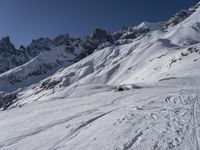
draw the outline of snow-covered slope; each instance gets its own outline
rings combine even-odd
[[[85,58],[75,63],[68,60],[73,60],[77,57],[72,53],[65,53],[65,47],[61,46],[57,46],[49,49],[30,52],[30,49],[35,49],[35,45],[30,46],[29,51],[29,56],[35,55],[35,58],[23,65],[8,71],[0,75],[0,106],[4,111],[0,112],[0,149],[5,150],[19,149],[20,150],[32,149],[51,150],[59,149],[68,150],[126,150],[130,149],[137,150],[196,150],[200,149],[200,137],[199,133],[200,129],[200,114],[200,87],[200,16],[200,9],[199,4],[185,12],[192,12],[180,17],[179,13],[175,15],[174,20],[178,19],[176,24],[169,24],[153,23],[144,22],[136,27],[126,28],[111,35],[98,30],[90,37],[83,40],[90,43],[96,39],[95,43],[100,41],[100,45],[96,44],[94,52]],[[51,71],[47,73],[49,66],[55,66]],[[57,67],[57,63],[61,63],[60,67]],[[16,79],[13,84],[13,79]],[[38,75],[36,79],[35,74]]]

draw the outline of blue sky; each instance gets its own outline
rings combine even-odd
[[[136,25],[143,21],[160,21],[165,20],[181,9],[187,8],[196,4],[199,0],[0,0],[0,37],[10,35],[12,42],[18,46],[22,44],[26,45],[30,43],[32,39],[35,39],[41,37],[53,37],[61,33],[69,33],[75,36],[83,36],[88,35],[96,28],[102,28],[112,32],[120,29],[123,25],[127,26],[131,26]]]

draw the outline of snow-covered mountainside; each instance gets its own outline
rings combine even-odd
[[[94,33],[90,36],[81,39],[81,38],[70,37],[70,35],[68,34],[59,35],[53,39],[45,38],[41,38],[33,41],[27,48],[21,45],[19,50],[14,47],[10,42],[9,37],[3,38],[1,41],[2,49],[1,47],[0,52],[2,51],[2,56],[0,59],[1,62],[3,62],[0,67],[1,68],[0,76],[1,80],[0,91],[4,92],[4,94],[10,92],[17,90],[38,82],[54,73],[60,68],[66,67],[82,59],[91,54],[94,50],[98,50],[111,45],[114,41],[111,35],[107,32],[101,29],[96,29]]]
[[[160,23],[156,23],[144,22],[137,26],[125,28],[112,34],[110,34],[98,28],[92,35],[85,38],[73,38],[68,35],[61,35],[53,39],[43,38],[34,41],[26,48],[21,46],[22,56],[26,56],[23,62],[12,69],[0,74],[0,107],[2,110],[0,113],[0,149],[5,150],[28,150],[26,149],[53,150],[59,149],[68,150],[178,150],[200,150],[200,144],[200,33],[200,2],[196,6],[178,13],[168,21]],[[10,57],[16,57],[12,53],[6,56]],[[14,50],[14,46],[10,46],[11,50]]]

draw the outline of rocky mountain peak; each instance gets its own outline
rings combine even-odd
[[[197,3],[196,5],[188,9],[185,9],[178,12],[173,16],[165,23],[164,28],[172,27],[175,26],[186,19],[191,15],[200,7],[200,3]]]
[[[101,42],[108,42],[113,43],[113,38],[111,34],[104,30],[99,28],[97,28],[97,30],[96,28],[94,32],[91,36],[91,37],[93,40],[97,40]]]
[[[0,41],[0,51],[2,51],[3,49],[3,51],[7,50],[11,50],[15,49],[14,45],[10,42],[10,39],[8,35],[7,37],[3,37]]]
[[[106,31],[101,29],[97,28],[92,35],[93,40],[94,39],[97,39],[102,40],[107,39],[107,38],[109,35]]]
[[[24,50],[20,50],[16,49],[14,45],[11,42],[9,37],[7,36],[8,37],[3,37],[0,41],[0,73],[2,73],[15,67],[23,64],[29,60],[27,58]]]
[[[1,40],[1,42],[3,42],[7,44],[11,43],[10,42],[10,37],[8,35],[7,37],[3,37]]]

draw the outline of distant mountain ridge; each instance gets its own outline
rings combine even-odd
[[[0,58],[0,62],[2,62],[0,68],[0,73],[2,73],[11,69],[17,66],[23,65],[25,63],[34,58],[43,52],[48,51],[50,51],[54,49],[59,49],[59,46],[60,47],[64,48],[67,53],[70,53],[76,57],[76,61],[90,54],[100,45],[106,42],[111,42],[112,44],[112,38],[109,33],[105,31],[100,29],[96,29],[96,31],[90,36],[83,38],[84,39],[70,37],[70,35],[68,34],[59,35],[53,39],[45,38],[40,38],[31,42],[31,44],[26,47],[22,46],[18,49],[14,47],[14,45],[10,42],[10,38],[8,37],[2,38],[0,41],[0,52],[1,56]]]
[[[22,45],[17,49],[11,42],[9,37],[5,37],[0,40],[0,74],[18,66],[22,65],[40,54],[40,53],[54,49],[60,46],[65,47],[66,52],[69,52],[76,56],[75,62],[91,54],[95,50],[104,48],[113,44],[118,45],[124,44],[128,42],[128,39],[134,39],[141,35],[153,30],[160,28],[160,29],[164,29],[172,27],[176,25],[184,20],[188,17],[195,12],[195,10],[199,7],[200,3],[198,4],[188,9],[183,10],[177,13],[172,17],[168,21],[160,23],[152,23],[146,22],[142,23],[138,26],[132,27],[127,27],[123,29],[112,34],[101,29],[97,29],[89,36],[82,38],[71,37],[69,34],[63,34],[59,35],[52,39],[48,38],[41,38],[34,40],[32,40],[31,44],[26,47]]]

